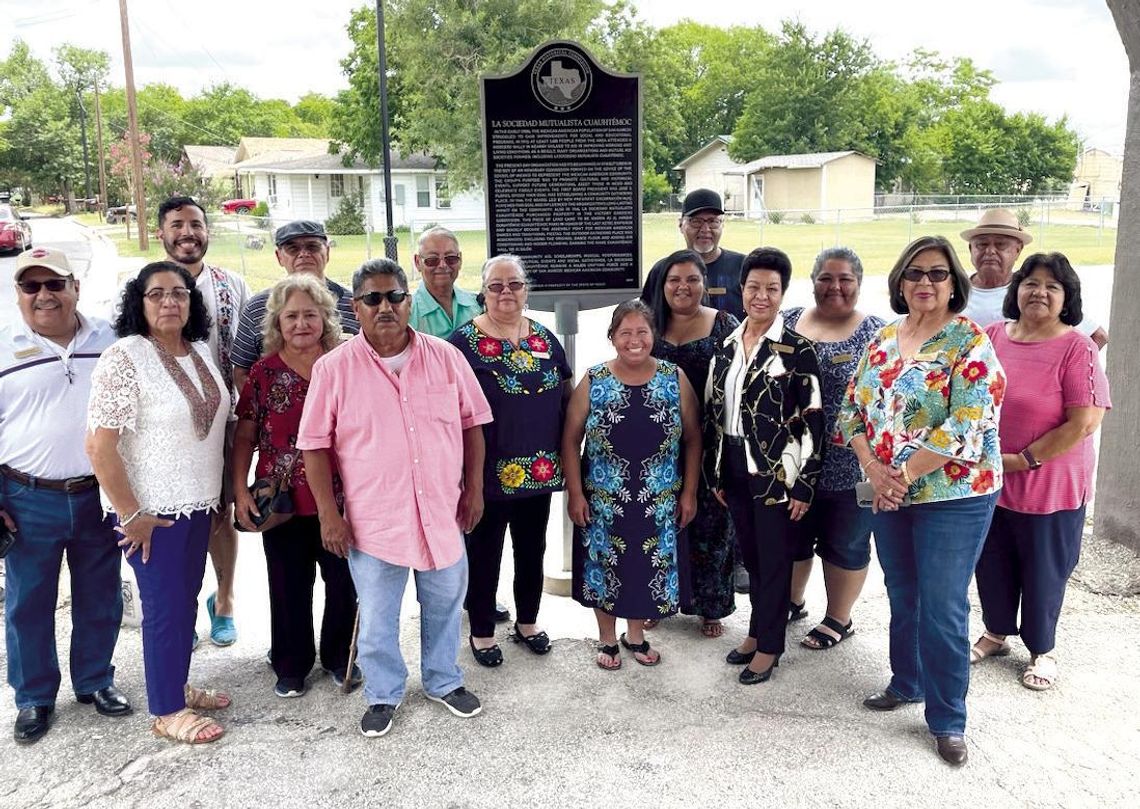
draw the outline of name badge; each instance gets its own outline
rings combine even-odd
[[[31,346],[26,348],[15,351],[14,354],[15,359],[20,360],[36,356],[44,352],[39,346]]]
[[[550,359],[551,355],[549,351],[533,351],[532,349],[531,353],[533,357],[541,359]]]
[[[913,355],[913,362],[933,362],[938,360],[939,356],[938,352],[927,352],[925,353],[917,353]]]
[[[831,361],[832,364],[843,364],[852,361],[855,357],[850,353],[843,353],[832,356]]]
[[[786,354],[790,354],[794,352],[793,347],[784,344],[772,342],[770,344],[772,350]]]
[[[709,287],[707,291],[711,295],[727,295],[727,288],[722,286],[717,287]]]

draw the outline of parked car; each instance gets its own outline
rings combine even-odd
[[[106,212],[106,222],[109,224],[116,224],[125,221],[129,211],[131,221],[137,221],[137,209],[135,205],[109,207]]]
[[[241,199],[232,199],[222,202],[221,209],[224,214],[237,214],[242,215],[250,213],[258,205],[258,201],[253,198],[243,198]]]
[[[21,252],[32,246],[32,233],[30,227],[9,204],[0,204],[0,250],[4,250]]]

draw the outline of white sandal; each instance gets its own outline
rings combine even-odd
[[[1033,691],[1043,691],[1052,688],[1058,676],[1058,667],[1055,659],[1050,654],[1041,654],[1033,657],[1030,664],[1026,669],[1021,678],[1022,685]],[[1034,682],[1034,678],[1043,681],[1043,683]]]
[[[986,630],[982,635],[972,646],[970,652],[971,664],[975,664],[988,657],[1001,657],[1008,656],[1011,652],[1011,647],[1005,636],[997,635]],[[984,651],[980,646],[982,640],[987,640],[999,647],[993,651]]]

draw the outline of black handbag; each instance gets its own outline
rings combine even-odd
[[[256,532],[263,532],[278,526],[289,520],[294,514],[295,508],[290,489],[290,483],[293,469],[300,454],[298,451],[287,469],[281,474],[275,477],[258,478],[249,487],[250,494],[253,499],[259,516],[248,515]],[[235,518],[235,528],[240,531],[247,531]]]

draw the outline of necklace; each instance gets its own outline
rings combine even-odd
[[[527,318],[521,317],[518,326],[515,330],[516,333],[513,339],[507,335],[506,331],[503,326],[490,315],[486,314],[486,319],[488,323],[494,324],[494,329],[496,333],[491,335],[497,339],[510,342],[514,345],[520,344],[524,335],[527,330]]]
[[[207,437],[221,400],[219,387],[197,351],[190,347],[189,353],[205,395],[199,393],[182,367],[163,345],[153,338],[148,338],[154,347],[162,364],[185,398],[189,406],[197,440],[202,441]]]

